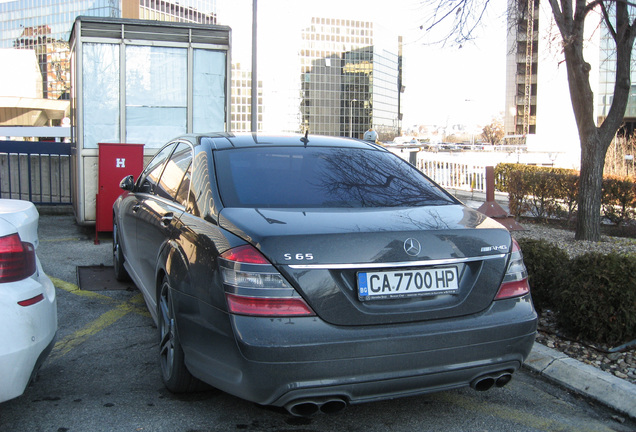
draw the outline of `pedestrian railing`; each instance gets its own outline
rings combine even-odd
[[[58,142],[0,141],[0,198],[6,198],[27,200],[40,205],[50,205],[71,204],[71,144]]]
[[[456,161],[446,160],[437,153],[433,153],[420,151],[417,156],[417,168],[441,186],[445,188],[484,192],[486,191],[485,169],[484,165]]]

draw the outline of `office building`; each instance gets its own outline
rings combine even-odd
[[[361,137],[370,127],[377,131],[380,140],[390,140],[399,135],[401,126],[400,102],[401,88],[401,38],[371,22],[333,18],[313,17],[310,26],[301,31],[302,45],[300,56],[301,80],[300,131],[308,130],[312,133],[339,136]]]
[[[252,82],[251,78],[252,74],[251,70],[244,70],[239,63],[232,63],[231,106],[231,132],[247,132],[251,131],[251,88]],[[262,113],[263,109],[262,92],[262,84],[259,79],[258,88],[259,93],[257,105],[259,110],[258,125],[257,130],[263,130],[263,122]]]
[[[537,97],[537,88],[539,40],[539,35],[543,27],[540,21],[539,0],[535,0],[532,8],[527,7],[533,2],[511,0],[509,4],[508,23],[509,30],[508,41],[506,103],[507,108],[504,119],[504,127],[507,135],[527,135],[536,133]]]

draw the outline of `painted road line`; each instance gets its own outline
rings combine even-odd
[[[89,291],[80,290],[76,285],[53,278],[51,278],[55,286],[68,292],[80,296],[104,301],[108,303],[116,303],[115,307],[102,315],[79,330],[59,340],[55,345],[50,355],[52,359],[62,357],[97,333],[112,325],[125,316],[130,313],[136,313],[147,317],[151,317],[145,306],[142,294],[138,293],[126,302],[119,302],[107,296]]]

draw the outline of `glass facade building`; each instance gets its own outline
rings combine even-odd
[[[300,104],[301,120],[300,131],[308,130],[312,133],[326,135],[360,137],[370,128],[376,129],[380,140],[390,140],[400,134],[401,38],[384,31],[372,22],[343,19],[313,17],[310,26],[302,31],[302,47],[300,55],[301,69],[301,100]]]
[[[606,25],[602,25],[600,33],[599,48],[599,86],[595,93],[595,97],[598,120],[598,124],[601,124],[609,112],[613,99],[614,88],[616,79],[616,68],[617,56],[615,43]],[[626,109],[623,129],[628,135],[632,135],[636,129],[636,68],[632,67],[631,78],[631,87],[628,102]],[[632,57],[636,56],[636,52],[632,51]],[[613,9],[609,11],[613,15]]]
[[[43,78],[43,97],[50,99],[69,99],[70,74],[69,53],[68,41],[73,23],[78,16],[147,19],[212,24],[216,23],[215,7],[217,0],[185,0],[177,1],[155,0],[17,0],[0,3],[0,48],[35,49]]]
[[[251,132],[251,98],[252,72],[244,69],[237,63],[232,64],[231,103],[231,132]],[[258,108],[258,131],[263,130],[263,123],[262,112],[263,108],[262,93],[262,84],[259,80],[258,87],[259,92],[257,104]]]

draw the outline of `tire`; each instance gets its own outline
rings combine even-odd
[[[130,278],[124,266],[124,258],[123,253],[121,249],[118,228],[116,223],[114,221],[113,226],[113,264],[115,275],[116,280],[122,282],[129,281]]]
[[[184,354],[180,342],[176,327],[172,299],[171,288],[167,278],[163,279],[157,304],[158,312],[158,317],[160,368],[163,382],[167,389],[174,393],[183,393],[197,391],[202,389],[203,383],[192,376],[185,365]]]

